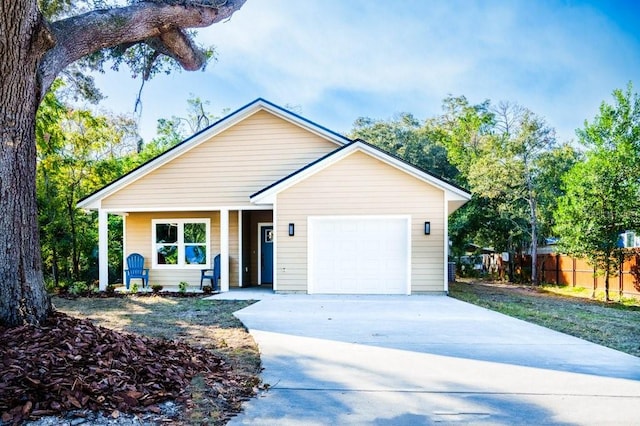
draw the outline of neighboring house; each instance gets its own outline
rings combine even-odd
[[[636,231],[627,230],[619,236],[619,246],[626,248],[636,248],[640,247],[640,235],[638,235]]]
[[[194,286],[200,285],[200,269],[210,267],[214,255],[221,254],[221,290],[270,283],[277,292],[387,294],[440,293],[447,291],[448,216],[471,198],[469,193],[360,140],[353,141],[262,99],[258,99],[80,201],[77,207],[99,211],[99,245],[100,289],[107,287],[107,220],[110,213],[124,216],[124,256],[137,251],[145,257],[152,284],[175,285],[184,280]]]

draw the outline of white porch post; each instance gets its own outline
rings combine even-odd
[[[102,208],[98,209],[99,229],[99,245],[98,249],[99,259],[99,291],[105,291],[107,287],[109,275],[108,272],[108,213]]]
[[[220,212],[220,256],[221,264],[220,290],[223,292],[229,291],[229,209],[222,209]]]
[[[449,289],[448,271],[449,267],[448,265],[449,259],[449,244],[448,221],[448,201],[445,195],[444,208],[444,216],[443,220],[444,224],[444,289],[445,293],[448,293]]]
[[[238,210],[237,215],[238,213],[238,271],[239,287],[243,287],[244,284],[243,279],[243,271],[244,267],[243,262],[243,246],[242,242],[243,238],[243,221],[242,216],[243,218],[242,210]]]

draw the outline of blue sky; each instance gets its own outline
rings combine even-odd
[[[410,112],[420,120],[440,113],[443,98],[450,94],[466,96],[474,104],[489,98],[495,105],[500,101],[516,102],[541,116],[557,131],[559,141],[575,139],[575,130],[596,115],[601,101],[611,101],[611,92],[633,81],[635,92],[640,92],[640,33],[637,22],[640,12],[640,2],[629,0],[558,1],[338,0],[249,0],[229,21],[200,31],[199,42],[216,46],[219,61],[210,64],[204,72],[183,72],[159,76],[144,86],[140,131],[146,140],[154,136],[157,118],[186,115],[186,100],[193,94],[211,102],[210,111],[217,114],[226,109],[235,110],[260,96],[280,105],[292,105],[303,116],[335,131],[346,133],[358,117],[388,119],[401,112]],[[124,72],[98,76],[98,85],[108,97],[100,106],[116,113],[132,113],[139,84]]]

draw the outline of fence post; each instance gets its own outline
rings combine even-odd
[[[623,285],[624,280],[623,278],[624,270],[624,265],[625,261],[622,261],[624,262],[620,265],[619,274],[619,300],[622,300],[623,292],[624,283]]]

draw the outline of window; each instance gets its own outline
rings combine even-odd
[[[154,254],[153,266],[159,268],[199,268],[210,267],[209,250],[209,239],[210,219],[168,219],[166,220],[152,220],[152,227],[153,250]]]

